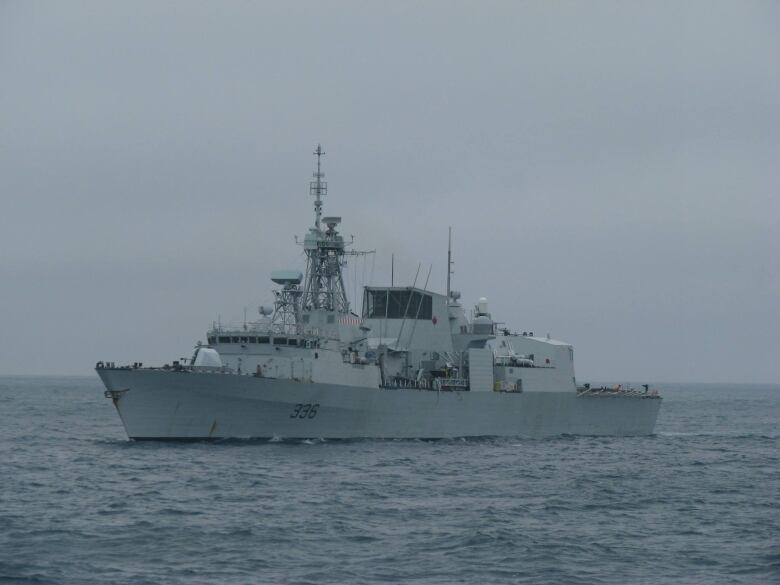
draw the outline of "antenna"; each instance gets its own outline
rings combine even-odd
[[[418,263],[417,271],[410,292],[409,298],[406,306],[404,310],[404,316],[400,326],[397,339],[397,343],[400,343],[402,333],[404,329],[405,322],[408,314],[409,307],[411,303],[412,293],[416,285],[418,279],[421,266],[421,263]],[[389,295],[387,305],[389,308]],[[429,275],[430,277],[430,270]],[[427,279],[426,284],[427,286]]]
[[[451,289],[451,281],[452,267],[453,263],[452,259],[451,242],[452,230],[451,225],[449,228],[448,241],[447,280],[447,302],[449,306],[450,301]]]
[[[322,211],[322,197],[327,195],[327,182],[322,180],[325,176],[321,169],[321,158],[325,153],[319,143],[313,154],[317,156],[317,170],[313,175],[315,181],[310,182],[310,195],[315,196],[315,227],[319,230]]]
[[[406,345],[407,349],[411,346],[411,342],[414,336],[420,312],[423,302],[424,295],[421,295],[414,321],[412,325],[412,330]],[[429,265],[429,269],[423,289],[424,292],[427,291],[428,282],[431,274],[432,269],[432,265],[433,264]],[[400,341],[400,333],[399,335],[399,343]]]
[[[327,183],[323,181],[322,162],[321,158],[325,153],[319,143],[313,154],[317,157],[316,170],[313,174],[314,180],[310,182],[310,195],[315,196],[315,224],[304,237],[303,245],[307,260],[305,283],[302,289],[294,291],[297,296],[295,300],[296,311],[309,310],[323,310],[349,313],[349,306],[342,269],[345,262],[345,256],[350,255],[344,248],[352,243],[346,242],[336,229],[341,222],[341,217],[333,216],[322,216],[322,199],[327,193]],[[326,226],[324,230],[322,224]]]
[[[391,287],[393,287],[394,283],[394,254],[395,253],[391,254]]]

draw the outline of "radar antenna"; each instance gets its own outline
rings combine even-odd
[[[327,183],[322,180],[324,176],[321,165],[321,158],[325,153],[319,143],[314,153],[317,157],[317,169],[313,176],[315,180],[310,182],[310,194],[315,197],[315,224],[304,238],[303,246],[307,259],[307,266],[300,306],[302,310],[320,309],[344,313],[348,313],[350,309],[344,284],[342,266],[347,252],[345,248],[347,244],[336,228],[341,222],[341,217],[333,216],[322,217],[322,197],[327,194]]]

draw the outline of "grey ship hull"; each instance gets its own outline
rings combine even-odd
[[[214,373],[177,372],[148,369],[103,369],[97,370],[116,406],[128,436],[133,439],[182,440],[233,438],[435,438],[490,436],[513,436],[540,437],[565,434],[630,436],[652,434],[662,400],[656,398],[622,395],[584,396],[571,392],[458,392],[409,389],[385,389],[322,384]]]

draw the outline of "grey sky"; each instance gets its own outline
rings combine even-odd
[[[780,320],[780,5],[772,2],[523,3],[519,2],[210,2],[4,2],[0,5],[0,373],[83,374],[98,360],[161,362],[187,355],[213,319],[236,320],[270,298],[270,270],[304,265],[292,235],[303,234],[313,215],[308,190],[315,143],[323,143],[329,192],[324,211],[344,216],[343,233],[355,235],[358,248],[375,249],[374,282],[388,282],[391,251],[396,255],[396,282],[411,283],[418,262],[433,265],[432,288],[444,290],[447,225],[454,229],[455,287],[468,305],[487,295],[494,315],[514,329],[550,333],[575,345],[578,379],[777,382]]]

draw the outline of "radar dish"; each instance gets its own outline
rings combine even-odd
[[[292,270],[277,270],[271,272],[271,279],[274,283],[285,286],[288,285],[297,285],[301,283],[303,279],[303,275],[300,271]]]

